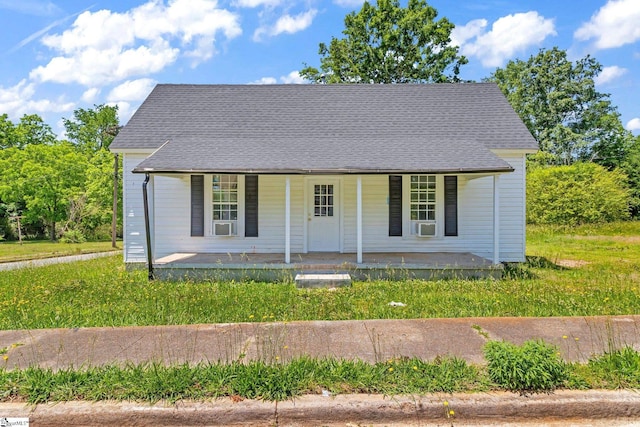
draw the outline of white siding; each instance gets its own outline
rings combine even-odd
[[[166,176],[156,175],[155,180],[154,207],[155,231],[154,259],[176,252],[229,253],[283,253],[285,244],[284,236],[285,176],[259,176],[258,192],[259,218],[259,237],[244,237],[244,225],[239,220],[237,236],[225,237],[211,236],[210,207],[210,191],[211,179],[210,175],[205,176],[205,193],[209,195],[205,200],[205,237],[190,237],[190,175],[170,175]],[[303,233],[304,221],[304,179],[300,176],[291,176],[291,252],[302,252],[304,243]],[[240,205],[243,201],[242,176],[239,181],[241,189],[239,193]],[[242,212],[241,205],[238,210]]]
[[[362,179],[363,201],[363,252],[470,252],[488,258],[493,257],[493,177],[489,175],[459,175],[458,180],[458,236],[444,236],[443,206],[443,176],[437,176],[437,237],[418,237],[411,233],[409,217],[409,176],[403,180],[404,220],[403,237],[388,236],[388,175],[364,175]],[[205,237],[190,237],[190,175],[154,175],[150,186],[154,254],[155,259],[177,252],[284,253],[284,237],[285,177],[277,175],[259,176],[259,237],[244,237],[242,220],[238,225],[238,235],[231,237],[210,236],[211,226],[210,175],[205,176]],[[500,155],[514,167],[514,172],[500,175],[500,261],[524,261],[524,202],[524,154]],[[125,261],[130,262],[145,262],[145,237],[142,192],[143,174],[129,174],[125,178]],[[303,176],[291,176],[291,253],[304,252],[307,246],[306,239],[308,179]],[[356,176],[347,175],[339,177],[341,184],[341,246],[344,252],[352,253],[356,252]],[[127,154],[125,158],[125,171],[129,171],[146,156]],[[242,187],[238,197],[243,200]]]
[[[125,262],[137,263],[138,262],[146,262],[146,239],[144,219],[142,184],[145,178],[144,174],[134,174],[130,171],[135,168],[138,164],[148,156],[148,154],[137,154],[125,153],[123,159],[123,164],[124,178],[123,189],[124,209],[123,254]],[[154,185],[150,182],[148,189]]]
[[[525,201],[526,197],[525,183],[526,173],[525,155],[503,154],[500,156],[511,165],[515,170],[511,173],[501,175],[500,180],[500,260],[506,262],[523,262],[525,259],[525,229],[526,225],[525,214],[526,205]]]
[[[392,252],[396,251],[415,252],[470,252],[489,257],[493,246],[492,193],[492,176],[479,178],[460,176],[458,180],[459,191],[458,196],[458,236],[444,236],[443,201],[443,177],[437,176],[437,221],[438,235],[434,237],[418,237],[411,233],[409,217],[408,190],[408,180],[403,181],[403,191],[405,195],[403,205],[403,215],[404,219],[403,236],[388,236],[388,176],[371,175],[363,177],[363,252]],[[345,212],[353,212],[353,220],[345,220],[345,224],[355,223],[355,189],[353,198],[346,198]],[[355,246],[355,237],[347,231],[345,235],[345,251],[352,251]],[[348,177],[344,179],[355,182],[355,178]],[[352,187],[345,184],[346,189]]]

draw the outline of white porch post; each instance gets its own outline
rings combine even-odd
[[[360,264],[363,262],[362,245],[362,177],[357,175],[357,215],[356,222],[357,228],[356,232],[357,242],[357,263]]]
[[[493,237],[493,263],[497,265],[498,263],[499,265],[500,247],[499,241],[500,237],[500,211],[499,206],[500,202],[499,193],[499,175],[493,175],[493,205],[494,203],[493,212],[494,216],[493,221],[493,226],[494,230]]]
[[[290,177],[286,175],[285,196],[285,263],[288,264],[290,263],[290,224],[291,220],[290,216],[291,212],[290,199]]]

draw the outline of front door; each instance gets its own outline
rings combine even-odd
[[[331,252],[340,252],[340,217],[339,194],[339,181],[335,179],[310,180],[309,194],[308,219],[308,251]]]

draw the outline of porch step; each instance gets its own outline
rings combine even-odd
[[[347,286],[351,285],[351,276],[348,274],[297,274],[295,278],[296,286],[300,288],[315,288],[324,287]]]

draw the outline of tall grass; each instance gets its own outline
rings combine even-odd
[[[96,367],[79,370],[71,369],[56,371],[45,368],[34,367],[23,370],[11,371],[0,370],[0,401],[21,399],[31,403],[78,400],[132,400],[147,401],[218,398],[226,396],[273,401],[286,399],[303,394],[316,393],[326,390],[333,394],[344,393],[374,393],[387,394],[474,391],[488,390],[488,382],[479,368],[458,359],[442,359],[431,362],[425,362],[417,359],[395,360],[374,364],[350,360],[299,358],[285,364],[269,364],[257,361],[247,363],[182,365],[166,366],[159,364]]]
[[[0,401],[25,401],[33,404],[37,403],[82,400],[94,401],[107,400],[129,400],[155,402],[162,400],[173,402],[183,399],[198,400],[226,397],[236,400],[249,399],[280,401],[304,394],[329,394],[366,393],[390,395],[508,390],[521,393],[548,392],[555,389],[636,388],[640,386],[639,366],[640,356],[637,351],[627,348],[595,358],[585,364],[568,364],[558,359],[552,347],[540,342],[530,342],[517,347],[507,343],[490,342],[493,346],[487,350],[488,366],[477,366],[455,358],[438,358],[429,362],[418,359],[396,359],[370,364],[358,360],[297,358],[286,363],[266,363],[262,361],[219,363],[184,364],[169,366],[157,363],[120,366],[111,365],[76,369],[72,368],[55,371],[49,368],[35,367],[10,371],[0,368]]]
[[[0,329],[179,324],[230,322],[452,317],[522,316],[578,316],[640,314],[640,261],[639,222],[602,227],[602,232],[585,228],[563,232],[539,227],[529,229],[529,261],[522,265],[509,266],[503,280],[378,281],[361,282],[333,291],[320,289],[300,290],[290,283],[222,282],[213,281],[149,282],[144,271],[125,271],[120,255],[83,262],[12,271],[0,272]],[[406,307],[390,307],[389,301],[402,301]]]

